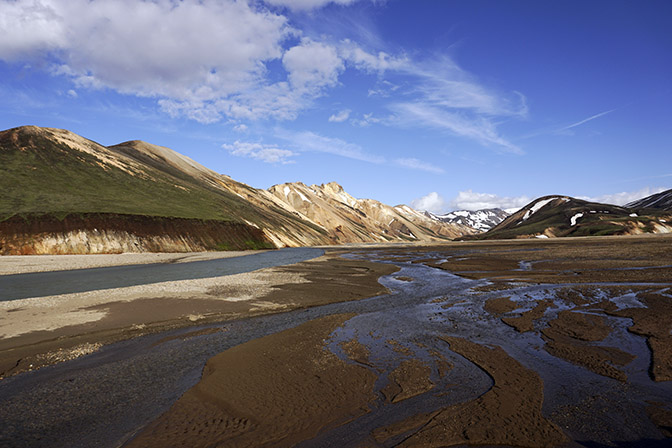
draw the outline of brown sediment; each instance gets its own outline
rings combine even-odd
[[[421,394],[433,389],[435,385],[430,379],[431,370],[430,366],[417,359],[402,361],[388,376],[388,383],[381,391],[388,402],[396,403]]]
[[[362,299],[386,293],[388,290],[377,281],[381,277],[399,271],[399,268],[393,265],[330,256],[323,258],[275,268],[275,272],[282,274],[299,274],[305,277],[307,283],[295,284],[283,284],[273,285],[273,290],[266,296],[259,299],[278,303],[296,303],[299,307],[320,305],[331,303]]]
[[[648,402],[649,406],[647,406],[646,411],[649,418],[660,430],[663,435],[668,438],[672,438],[672,410],[666,407],[664,403],[656,402]]]
[[[553,306],[553,301],[546,299],[538,302],[536,306],[532,309],[522,313],[519,317],[505,317],[500,320],[506,324],[512,327],[517,331],[522,333],[534,330],[534,321],[541,318],[549,307]]]
[[[635,356],[614,347],[610,347],[591,345],[590,342],[602,341],[611,333],[612,329],[608,324],[606,317],[566,310],[559,313],[556,319],[549,322],[549,326],[541,331],[546,343],[544,349],[552,355],[564,359],[575,364],[583,366],[598,374],[622,381],[627,381],[627,375],[616,366],[625,366],[634,360]]]
[[[557,317],[549,322],[547,328],[541,331],[543,334],[552,338],[556,338],[561,335],[576,339],[583,341],[603,341],[612,331],[612,327],[609,325],[606,317],[598,315],[577,312],[568,310],[565,310],[558,313]]]
[[[406,356],[413,356],[413,352],[407,347],[406,347],[399,342],[395,340],[391,339],[389,339],[385,341],[396,353]]]
[[[432,350],[428,353],[435,359],[435,363],[437,370],[438,375],[440,379],[443,379],[447,374],[453,368],[453,364],[448,361],[443,354],[435,350]]]
[[[547,240],[517,240],[474,243],[461,243],[457,245],[447,245],[444,249],[430,248],[437,256],[433,259],[420,260],[425,264],[447,270],[466,278],[477,279],[487,279],[496,283],[514,281],[542,283],[571,283],[575,284],[597,282],[672,282],[672,253],[669,249],[672,235],[641,235],[641,236],[562,238]],[[520,261],[532,262],[532,270],[519,270]],[[437,258],[449,258],[445,263],[436,263]],[[417,252],[422,257],[422,249]],[[641,267],[647,269],[631,269]]]
[[[370,367],[374,367],[373,366],[370,361],[370,352],[368,348],[364,345],[359,342],[355,337],[347,341],[344,341],[339,344],[341,348],[351,360]]]
[[[343,361],[325,348],[325,339],[353,315],[337,315],[314,320],[292,329],[251,341],[228,350],[210,359],[206,365],[201,381],[181,397],[168,411],[147,427],[126,447],[160,447],[171,446],[210,447],[214,446],[243,447],[271,446],[287,447],[315,436],[322,429],[336,426],[368,412],[367,404],[376,398],[372,388],[377,376],[368,369]]]
[[[647,343],[652,353],[650,373],[654,381],[668,381],[672,379],[672,299],[659,294],[643,292],[636,296],[645,304],[647,308],[628,308],[621,310],[606,310],[607,313],[615,316],[631,318],[634,324],[627,330],[633,333],[647,338]]]
[[[386,289],[378,282],[379,277],[395,272],[399,269],[392,265],[345,259],[330,254],[318,259],[287,266],[238,275],[249,276],[251,280],[207,288],[207,293],[198,292],[202,281],[192,280],[175,283],[186,284],[194,283],[194,293],[185,287],[185,291],[169,290],[173,296],[145,297],[141,295],[166,293],[161,284],[138,287],[139,297],[126,300],[108,301],[92,306],[75,305],[71,308],[66,308],[70,296],[64,296],[54,305],[64,309],[60,312],[65,315],[75,312],[98,313],[103,317],[85,323],[69,325],[54,321],[55,329],[30,332],[0,339],[0,378],[52,364],[59,359],[58,354],[85,344],[103,345],[144,335],[178,328],[232,320],[239,318],[366,298],[385,293]],[[102,297],[110,293],[95,292],[72,295],[79,305],[89,296]],[[28,318],[34,305],[25,305]],[[244,300],[231,300],[238,297],[249,297]]]
[[[496,315],[504,314],[519,308],[519,305],[515,302],[510,300],[510,297],[501,297],[487,300],[484,306],[484,310],[491,314]]]
[[[463,300],[459,301],[447,304],[441,306],[442,309],[448,309],[454,306],[462,304],[467,303],[467,300]]]
[[[415,280],[411,277],[403,276],[399,276],[397,277],[393,277],[397,280],[405,282],[411,282]]]
[[[538,375],[507,355],[501,347],[489,348],[460,338],[442,337],[450,345],[450,349],[478,365],[492,377],[494,385],[488,392],[472,401],[448,407],[433,413],[419,415],[374,431],[373,436],[378,442],[386,442],[399,437],[404,438],[394,446],[407,447],[415,446],[430,447],[441,447],[465,444],[474,445],[508,445],[526,447],[550,447],[565,443],[567,439],[560,429],[542,415],[543,385]]]
[[[514,288],[517,286],[512,282],[500,281],[495,281],[490,284],[471,288],[471,291],[478,293],[482,293],[498,291],[502,291]]]

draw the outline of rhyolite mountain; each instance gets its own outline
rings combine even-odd
[[[626,204],[626,207],[644,209],[653,209],[667,211],[672,211],[672,189],[671,189],[655,194],[646,197]]]
[[[479,232],[486,232],[500,223],[511,214],[498,208],[493,209],[486,209],[473,211],[465,210],[460,210],[441,215],[425,212],[431,218],[439,221],[466,226],[474,229]]]
[[[308,186],[300,182],[273,185],[269,190],[278,200],[284,202],[290,208],[296,211],[297,216],[326,230],[333,240],[339,242],[366,242],[372,240],[376,242],[404,241],[411,242],[434,240],[450,240],[465,234],[473,233],[472,229],[462,225],[448,224],[433,219],[405,205],[392,207],[372,199],[357,199],[348,194],[340,185],[334,182],[325,184]]]
[[[336,195],[320,204],[335,209],[312,214],[273,191],[254,188],[217,173],[170,149],[140,141],[131,141],[107,147],[65,130],[25,126],[0,132],[0,254],[19,253],[95,253],[141,251],[177,251],[247,249],[367,242],[447,240],[469,232],[468,228],[445,223],[416,223],[399,215],[403,225],[369,225],[368,221],[376,214],[373,209],[367,212],[367,200],[357,200],[363,205],[349,215],[340,209],[353,206],[338,201]],[[340,220],[323,220],[317,216],[338,216]],[[333,190],[343,189],[333,184],[328,184]]]
[[[578,236],[626,235],[648,233],[668,233],[672,231],[672,213],[668,211],[661,211],[650,209],[623,207],[592,202],[561,195],[553,195],[538,198],[508,217],[489,231],[481,234],[463,237],[463,239],[500,239],[523,238],[548,238]]]

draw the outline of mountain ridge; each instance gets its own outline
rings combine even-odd
[[[0,132],[0,186],[5,194],[0,199],[0,220],[5,221],[17,217],[30,222],[42,220],[68,222],[61,227],[49,225],[53,231],[34,234],[22,232],[20,225],[6,227],[0,234],[0,253],[88,253],[119,250],[114,238],[128,239],[122,246],[134,250],[160,249],[161,245],[131,244],[138,229],[160,229],[155,220],[164,220],[168,227],[181,220],[172,235],[179,240],[179,229],[184,229],[189,245],[173,241],[165,244],[165,250],[212,250],[231,247],[240,248],[299,246],[378,242],[445,241],[471,231],[462,227],[427,222],[421,225],[391,226],[367,226],[362,220],[376,208],[388,210],[392,208],[376,201],[355,199],[336,183],[325,184],[321,187],[324,205],[335,209],[325,214],[332,216],[335,226],[315,222],[295,203],[267,190],[257,189],[211,170],[172,149],[137,140],[132,140],[107,147],[64,129],[25,126]],[[106,229],[89,228],[80,217],[88,217],[103,225],[106,214],[117,225],[102,241],[95,233]],[[210,230],[212,238],[200,239],[195,235],[204,225],[210,229],[220,228],[221,240]],[[124,216],[144,216],[147,222],[130,224]],[[241,241],[230,231],[234,226],[251,239]],[[81,240],[78,247],[68,247],[68,241]],[[225,230],[216,222],[229,223]],[[50,249],[47,241],[54,242]]]
[[[647,209],[641,209],[591,202],[564,195],[547,195],[536,199],[508,217],[499,224],[485,233],[473,236],[466,236],[462,239],[500,239],[523,238],[551,238],[573,236],[623,235],[649,233],[668,233],[672,231],[672,213]]]

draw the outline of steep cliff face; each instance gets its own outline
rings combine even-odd
[[[251,225],[210,220],[153,217],[133,215],[103,214],[71,214],[60,219],[49,215],[36,215],[16,216],[4,221],[0,222],[0,255],[52,254],[89,254],[135,252],[187,252],[213,250],[236,250],[274,248],[274,244],[263,231]]]

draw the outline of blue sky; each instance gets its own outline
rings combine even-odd
[[[541,195],[562,194],[620,204],[672,186],[672,1],[526,1],[276,0],[254,1],[212,0],[0,0],[0,127],[4,129],[27,124],[65,128],[108,146],[134,138],[169,147],[212,169],[261,189],[282,182],[324,183],[336,180],[355,197],[375,198],[391,205],[404,203],[438,212],[461,208],[518,207]]]

